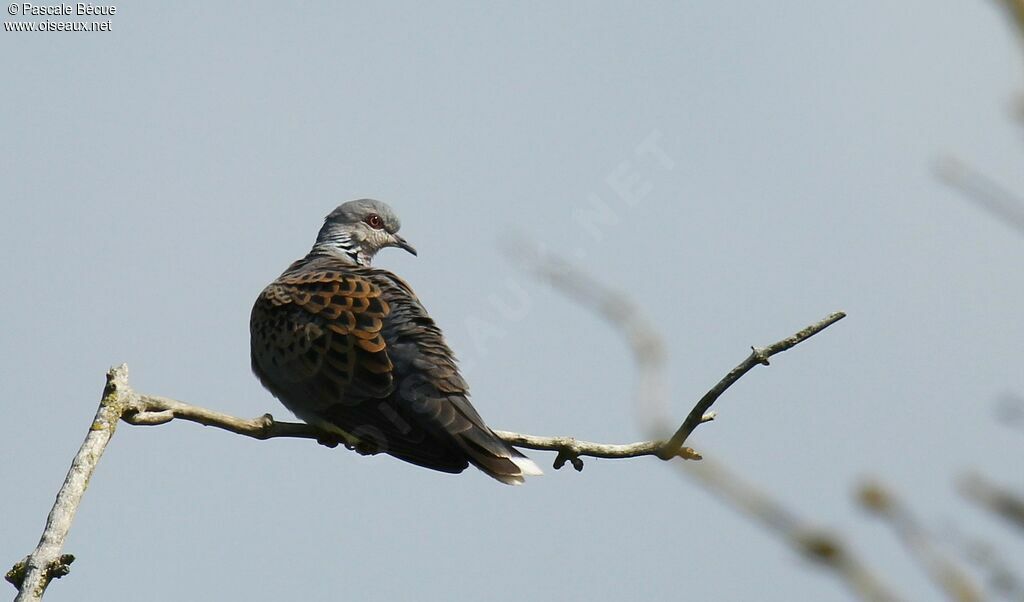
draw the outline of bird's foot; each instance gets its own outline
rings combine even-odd
[[[331,433],[323,433],[317,437],[317,442],[321,445],[331,448],[335,448],[340,444],[345,444],[348,448],[348,444],[339,436]]]

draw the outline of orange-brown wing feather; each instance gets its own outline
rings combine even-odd
[[[253,369],[268,388],[284,401],[299,396],[307,406],[292,411],[315,411],[318,407],[354,399],[386,397],[392,390],[392,365],[381,330],[390,309],[378,286],[360,275],[331,271],[287,273],[265,289],[254,306],[251,322]]]

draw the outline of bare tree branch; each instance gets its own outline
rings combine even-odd
[[[99,461],[123,414],[126,400],[122,393],[127,389],[127,368],[122,366],[108,371],[107,381],[99,407],[85,439],[74,459],[47,519],[45,529],[35,550],[6,574],[6,579],[18,588],[19,592],[14,602],[28,602],[41,600],[44,592],[52,579],[61,577],[69,573],[69,565],[75,560],[72,555],[62,553],[64,542],[82,498]]]
[[[108,372],[105,392],[91,429],[71,468],[48,519],[46,528],[36,550],[12,569],[6,577],[19,589],[18,601],[39,600],[50,580],[67,574],[73,556],[61,554],[63,543],[89,480],[119,420],[135,425],[150,426],[164,424],[176,419],[193,422],[261,440],[284,437],[313,439],[332,447],[341,443],[335,436],[307,424],[275,421],[269,413],[254,419],[243,419],[161,396],[138,394],[129,386],[127,366],[121,364]],[[558,452],[554,464],[556,470],[569,461],[578,471],[583,469],[582,456],[605,458],[628,458],[651,455],[661,458],[702,459],[699,453],[672,440],[666,441],[655,440],[628,444],[606,444],[583,441],[570,437],[544,437],[497,430],[497,435],[510,444],[531,449]],[[699,413],[694,426],[688,426],[698,407],[709,407],[721,393],[754,365],[771,355],[789,348],[838,320],[843,314],[834,315],[754,354],[756,361],[747,366],[749,359],[732,371],[703,398],[684,423],[688,434],[698,424],[715,419],[713,412]]]
[[[984,598],[978,587],[964,570],[941,554],[929,535],[910,511],[897,497],[877,482],[868,482],[861,485],[857,493],[861,506],[875,515],[885,520],[886,524],[896,533],[911,556],[915,558],[933,580],[946,594],[950,599],[959,602],[978,602]]]
[[[61,555],[63,543],[88,482],[119,420],[135,425],[148,426],[164,424],[176,419],[193,422],[261,440],[283,437],[312,439],[332,447],[340,443],[336,437],[311,425],[275,421],[269,413],[250,421],[164,397],[138,394],[129,387],[127,366],[121,365],[108,372],[105,392],[92,427],[72,465],[64,485],[60,491],[37,549],[8,573],[7,577],[19,590],[17,601],[39,600],[50,580],[67,574],[72,555]],[[578,471],[583,469],[582,456],[605,458],[629,458],[650,455],[666,460],[674,458],[701,459],[700,454],[680,444],[697,425],[714,419],[714,413],[705,411],[723,391],[757,363],[767,363],[768,356],[790,348],[843,317],[842,313],[837,313],[765,349],[755,350],[749,359],[733,370],[698,402],[681,427],[685,432],[681,441],[676,437],[668,441],[655,440],[628,444],[604,444],[578,440],[571,437],[545,437],[502,431],[496,433],[510,444],[537,450],[557,451],[554,468],[561,468],[568,460]]]

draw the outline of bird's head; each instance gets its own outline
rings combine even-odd
[[[339,206],[327,216],[312,251],[344,256],[361,265],[369,265],[374,255],[381,249],[387,247],[398,247],[416,255],[416,250],[403,238],[397,234],[400,227],[400,220],[391,208],[383,202],[371,199],[361,199],[346,202]]]

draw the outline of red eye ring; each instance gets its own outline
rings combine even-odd
[[[382,219],[379,215],[375,214],[370,214],[363,220],[366,224],[375,229],[382,229],[384,225]]]

